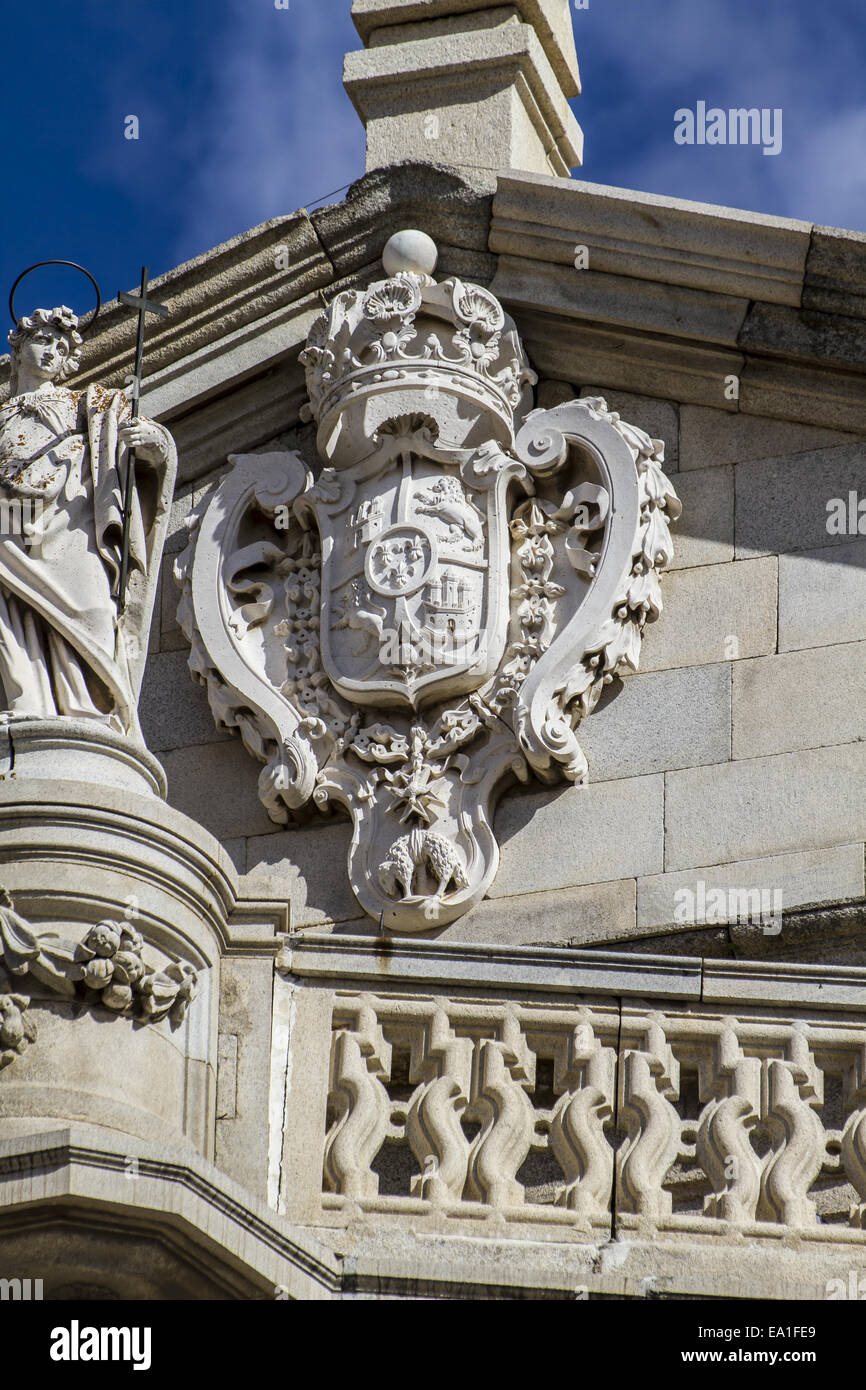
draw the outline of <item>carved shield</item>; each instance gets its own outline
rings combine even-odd
[[[500,453],[464,458],[462,467],[446,467],[436,459],[404,450],[382,470],[333,472],[304,499],[322,539],[321,657],[330,682],[341,695],[357,704],[411,708],[478,689],[494,673],[502,657],[507,634],[509,546],[507,492],[510,481],[524,470]]]
[[[585,781],[589,769],[578,739],[579,726],[617,675],[637,670],[644,626],[662,611],[659,575],[673,555],[667,523],[679,514],[679,502],[662,469],[663,443],[626,424],[597,397],[532,412],[526,390],[533,378],[513,322],[488,290],[404,269],[370,288],[339,294],[314,326],[304,355],[321,473],[296,454],[244,455],[190,520],[190,544],[175,568],[185,593],[178,616],[192,643],[191,663],[223,728],[235,728],[262,764],[259,792],[272,818],[282,824],[310,802],[324,810],[341,804],[354,821],[347,869],[358,903],[384,929],[413,932],[452,922],[484,897],[495,878],[499,855],[492,819],[496,797],[514,779]]]

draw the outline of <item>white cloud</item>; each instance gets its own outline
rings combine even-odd
[[[866,149],[866,106],[860,106],[840,113],[820,123],[803,143],[801,169],[788,193],[792,214],[829,225],[866,230],[866,163],[863,156]]]
[[[231,0],[227,19],[203,56],[211,71],[212,93],[201,119],[193,118],[196,149],[190,160],[193,173],[190,186],[182,191],[181,226],[176,251],[179,260],[200,252],[267,219],[294,211],[297,207],[361,176],[364,169],[364,130],[340,84],[342,55],[360,42],[350,22],[348,5],[339,9],[318,0],[292,0],[289,10],[277,10],[269,0]]]
[[[859,0],[834,0],[833,24],[808,0],[728,0],[723,4],[670,0],[664,5],[648,6],[645,0],[612,0],[584,35],[584,97],[575,107],[587,137],[587,177],[651,192],[866,230],[866,178],[862,153],[866,132],[865,107],[851,104],[852,60],[862,43],[863,17]],[[784,147],[779,157],[765,158],[758,147],[676,147],[672,141],[676,108],[693,108],[699,99],[711,107],[782,108]],[[604,167],[593,156],[593,129],[605,132]],[[631,31],[640,37],[632,44],[623,37]],[[580,23],[575,28],[580,51]]]

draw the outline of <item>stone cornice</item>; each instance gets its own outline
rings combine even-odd
[[[221,346],[225,339],[251,325],[258,324],[287,306],[297,306],[332,278],[333,270],[304,209],[287,217],[271,220],[156,278],[150,284],[153,297],[170,309],[168,319],[149,322],[147,340],[147,381],[181,361],[193,360],[196,353]],[[105,305],[94,334],[87,339],[76,386],[87,386],[92,380],[119,386],[132,365],[135,330],[134,316],[115,299]],[[287,270],[276,267],[277,252],[285,247]],[[8,362],[2,362],[3,385],[8,378]]]
[[[43,1223],[50,1208],[75,1229],[73,1211],[110,1212],[115,1223],[133,1230],[144,1223],[154,1240],[170,1242],[180,1233],[187,1260],[199,1252],[204,1265],[239,1287],[235,1296],[273,1297],[275,1288],[283,1287],[290,1298],[330,1298],[340,1289],[340,1261],[309,1232],[296,1228],[193,1151],[168,1148],[89,1126],[78,1125],[0,1142],[0,1226],[23,1221],[22,1207]],[[131,1162],[137,1180],[129,1181]]]
[[[670,951],[710,960],[781,962],[819,958],[826,964],[833,966],[854,952],[861,953],[866,934],[866,900],[851,900],[826,904],[803,905],[783,913],[782,931],[778,935],[766,934],[759,923],[732,922],[722,926],[687,927],[679,930],[657,929],[639,937],[615,942],[619,952],[651,954]]]
[[[266,222],[151,281],[152,297],[170,308],[170,318],[149,323],[142,407],[148,415],[169,424],[180,448],[179,484],[199,478],[224,462],[227,452],[264,442],[295,426],[305,395],[303,370],[297,359],[313,318],[334,295],[349,285],[365,285],[381,273],[380,256],[389,235],[408,224],[422,224],[438,242],[441,264],[451,273],[486,283],[496,268],[487,246],[493,184],[482,174],[466,180],[454,171],[432,166],[409,165],[371,174],[354,185],[345,199],[309,215],[305,210]],[[95,332],[86,340],[77,386],[96,381],[119,388],[133,369],[135,318],[115,300],[105,305]],[[0,401],[8,396],[10,358],[0,358]]]
[[[866,356],[863,318],[866,300],[860,289],[866,269],[866,236],[802,222],[575,181],[525,174],[500,176],[491,221],[490,248],[499,258],[491,287],[517,319],[538,371],[571,381],[602,380],[611,387],[747,413],[781,417],[857,431],[866,429]],[[725,377],[739,377],[739,401],[725,399]],[[587,269],[574,269],[578,246],[587,249]]]
[[[306,933],[289,937],[278,960],[278,969],[294,978],[338,988],[374,987],[380,989],[486,989],[548,994],[636,996],[640,1000],[743,1004],[866,1013],[866,967],[704,959],[697,957],[535,947],[509,947],[440,942]]]
[[[364,43],[373,46],[391,41],[388,30],[401,25],[433,22],[442,17],[450,19],[458,15],[469,15],[496,8],[496,0],[353,0],[352,17],[356,28]],[[562,6],[554,0],[512,0],[512,6],[526,23],[532,26],[567,96],[572,97],[580,94],[580,79],[570,22],[564,19]]]
[[[156,849],[183,868],[172,888],[178,900],[203,912],[219,938],[222,954],[272,956],[292,924],[288,899],[258,897],[254,885],[239,884],[234,866],[219,843],[188,818],[159,798],[144,798],[113,787],[84,786],[76,782],[30,779],[23,781],[8,780],[0,784],[0,859],[49,857],[64,867],[75,863],[76,854],[87,853],[100,836],[106,837],[101,853],[105,862],[121,876],[137,869],[145,880],[164,883],[164,867],[155,861]],[[25,828],[28,834],[27,851],[22,851],[16,837]],[[110,913],[111,903],[99,903],[103,915]],[[35,905],[22,897],[28,911]]]
[[[149,327],[144,406],[150,414],[170,424],[179,444],[182,483],[202,477],[223,462],[227,453],[264,443],[296,427],[305,387],[297,356],[314,313],[344,287],[368,284],[379,272],[379,256],[388,237],[402,226],[421,226],[438,242],[442,270],[492,287],[515,317],[536,369],[546,376],[762,415],[783,417],[855,431],[866,430],[866,369],[863,316],[866,312],[866,235],[569,180],[510,174],[494,183],[480,171],[467,177],[435,165],[405,164],[366,175],[337,205],[272,220],[153,281],[154,296],[170,306],[171,319]],[[106,306],[94,336],[86,342],[81,380],[120,385],[133,367],[134,319],[114,301]],[[740,402],[725,400],[724,379],[740,377]],[[574,270],[574,247],[589,247],[589,270]],[[0,398],[8,392],[9,358],[0,360]],[[282,247],[288,269],[275,268]]]
[[[807,223],[579,181],[525,174],[499,176],[490,235],[491,250],[501,257],[574,267],[576,245],[587,245],[591,273],[621,276],[670,287],[681,286],[747,300],[800,305],[812,227]]]
[[[278,968],[291,976],[324,984],[329,980],[356,985],[361,980],[373,982],[379,987],[491,988],[550,993],[622,994],[638,990],[642,996],[699,1000],[701,961],[684,957],[632,955],[605,951],[582,951],[537,947],[506,947],[431,941],[303,933],[289,938],[278,960]]]
[[[825,966],[808,963],[788,963],[718,960],[703,961],[703,999],[704,1003],[781,1005],[790,1009],[827,1010],[866,1013],[866,968],[840,965]]]
[[[291,923],[290,901],[247,897],[240,895],[226,926],[224,955],[229,956],[244,955],[265,956],[272,955],[279,949],[282,937],[289,932]]]

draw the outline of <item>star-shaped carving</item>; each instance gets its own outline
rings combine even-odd
[[[445,803],[435,790],[434,781],[438,776],[430,766],[423,765],[416,757],[405,769],[391,776],[389,789],[395,807],[403,807],[399,822],[404,823],[414,815],[425,824],[431,824],[437,810],[444,809]]]

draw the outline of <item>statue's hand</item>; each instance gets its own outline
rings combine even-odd
[[[120,440],[130,449],[134,449],[141,458],[151,463],[164,462],[167,456],[164,432],[154,422],[135,417],[119,429]]]

